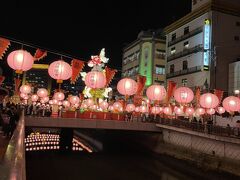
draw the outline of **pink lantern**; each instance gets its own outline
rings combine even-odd
[[[201,115],[205,114],[205,110],[202,108],[197,108],[195,112],[196,112],[196,114],[200,116]]]
[[[147,90],[146,94],[149,99],[154,101],[156,100],[160,101],[163,100],[166,95],[166,91],[164,87],[165,86],[157,85],[151,85],[151,86],[147,88]]]
[[[188,109],[187,107],[185,112],[187,116],[192,116],[194,112],[194,109],[192,107],[188,107]]]
[[[87,104],[83,103],[81,104],[81,108],[85,109],[88,108]]]
[[[58,100],[54,99],[52,101],[53,106],[54,105],[58,105]]]
[[[208,109],[217,107],[219,103],[219,100],[217,96],[211,93],[206,93],[200,96],[200,104],[203,108],[207,108]]]
[[[40,88],[39,90],[38,88],[37,95],[41,98],[46,97],[48,95],[48,91],[44,88]]]
[[[38,100],[38,96],[35,94],[34,93],[31,97],[32,102],[36,102]]]
[[[22,73],[22,71],[26,71],[32,68],[34,61],[33,56],[28,52],[24,50],[17,50],[10,53],[7,58],[7,62],[10,67],[15,70],[16,70],[16,73]]]
[[[120,111],[121,107],[122,109],[122,104],[119,102],[115,102],[113,105],[114,110],[116,110]]]
[[[108,103],[106,101],[102,101],[99,105],[102,110],[106,110],[108,107]]]
[[[97,105],[93,105],[89,107],[91,108],[89,109],[96,110],[97,110],[98,106]]]
[[[207,114],[211,115],[215,114],[215,110],[212,108],[208,109],[207,110]]]
[[[69,99],[69,101],[72,105],[77,104],[81,101],[80,100],[78,96],[71,96]]]
[[[78,108],[79,106],[78,102],[77,104],[74,104],[73,106],[74,108]]]
[[[164,114],[169,115],[173,114],[172,113],[172,109],[169,107],[165,107],[163,110]]]
[[[44,96],[41,100],[45,101],[43,102],[45,103],[49,101],[49,97],[47,95],[45,98]]]
[[[53,104],[53,100],[49,100],[49,104],[52,105]]]
[[[222,107],[219,107],[218,106],[217,111],[219,114],[223,114],[225,111],[226,110]]]
[[[61,101],[64,100],[65,96],[62,92],[56,92],[53,97],[53,98],[59,100],[57,101]]]
[[[139,110],[142,114],[143,113],[149,112],[148,111],[147,107],[142,105],[142,107],[141,105]]]
[[[159,107],[159,113],[162,113],[164,109],[163,107]]]
[[[94,105],[94,103],[93,99],[87,99],[86,101],[86,105],[89,107]]]
[[[232,96],[230,96],[224,99],[222,104],[226,111],[230,112],[239,111],[240,109],[240,99],[238,97]]]
[[[189,103],[193,100],[194,96],[193,92],[190,88],[186,87],[181,87],[177,88],[174,92],[174,96],[175,100],[179,103]]]
[[[118,82],[117,87],[118,92],[123,95],[128,96],[134,95],[137,91],[137,85],[136,81],[132,80],[134,79],[127,78],[123,78],[125,79],[122,79]]]
[[[24,93],[20,93],[20,97],[24,99],[28,99],[28,95]]]
[[[70,102],[66,100],[64,101],[62,102],[64,103],[62,103],[64,107],[70,107]]]
[[[157,106],[155,106],[151,108],[151,112],[152,114],[156,114],[160,113],[160,108]]]
[[[182,115],[183,114],[183,110],[179,107],[175,107],[174,110],[175,114],[178,115]]]
[[[109,111],[113,111],[114,109],[114,108],[111,104],[108,108]]]
[[[135,110],[135,105],[133,104],[127,104],[126,109],[127,112],[131,112]]]
[[[60,101],[58,101],[58,105],[61,106],[62,104],[62,102]]]
[[[69,79],[72,75],[72,70],[71,66],[67,63],[61,60],[57,60],[59,61],[53,61],[55,62],[51,63],[48,69],[48,72],[50,76],[54,79],[56,79],[58,83],[62,83],[63,80],[65,80]]]
[[[95,89],[104,88],[106,84],[106,78],[103,72],[97,71],[90,71],[90,73],[89,71],[85,77],[85,85],[88,87]]]
[[[31,93],[31,87],[28,85],[22,85],[20,88],[20,92],[23,93],[27,94]]]
[[[140,111],[140,107],[139,106],[135,108],[135,112],[139,112]]]

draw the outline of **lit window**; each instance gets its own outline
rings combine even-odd
[[[156,74],[164,75],[165,73],[165,67],[163,66],[156,65]]]
[[[182,85],[185,86],[187,85],[187,79],[185,78],[186,79],[182,79]]]
[[[172,47],[171,50],[171,54],[177,53],[176,52],[176,51],[175,47]]]
[[[184,44],[184,48],[188,48],[189,46],[189,42],[187,41],[185,42],[184,42],[183,46]]]

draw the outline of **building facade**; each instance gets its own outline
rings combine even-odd
[[[234,62],[229,64],[229,74],[228,79],[229,77],[228,84],[228,90],[229,94],[235,94],[236,91],[238,95],[240,91],[240,59],[239,57],[238,61]]]
[[[240,4],[238,0],[192,0],[192,11],[188,14],[165,28],[166,36],[166,59],[167,63],[166,68],[166,79],[174,81],[180,86],[185,85],[192,88],[199,86],[203,89],[220,89],[228,92],[228,65],[239,57],[240,53],[239,49],[240,45],[239,36],[240,38]]]
[[[139,75],[146,76],[146,86],[153,84],[165,84],[165,36],[163,36],[162,31],[153,31],[149,30],[147,31],[141,31],[138,36],[136,40],[124,47],[123,51],[122,68],[122,77],[129,77],[136,80],[138,74]]]

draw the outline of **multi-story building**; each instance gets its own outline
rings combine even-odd
[[[48,73],[48,69],[49,65],[47,64],[34,64],[32,68],[29,70],[23,73],[23,77],[22,84],[26,84],[27,83],[31,84],[31,86],[35,89],[32,91],[36,92],[37,88],[44,88],[48,89],[49,92],[51,92],[52,83],[52,79],[49,75]]]
[[[228,66],[230,62],[236,61],[240,54],[240,5],[239,0],[192,0],[192,11],[188,14],[165,28],[166,38],[166,59],[167,63],[166,72],[166,76],[167,80],[175,81],[179,86],[184,85],[191,87],[199,86],[203,88],[216,89],[220,89],[228,92]]]
[[[164,84],[165,80],[165,37],[161,30],[155,31],[149,30],[147,31],[142,31],[138,34],[138,38],[123,48],[122,72],[122,77],[129,77],[136,80],[137,75],[139,74],[146,77],[146,86],[153,84]]]
[[[229,77],[228,84],[228,90],[229,94],[239,94],[240,96],[240,58],[238,58],[237,61],[229,64],[229,74],[228,79]]]

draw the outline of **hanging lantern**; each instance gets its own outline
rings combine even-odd
[[[98,106],[97,105],[93,105],[89,107],[91,108],[89,109],[93,110],[97,110]]]
[[[20,93],[20,97],[24,99],[28,99],[28,95],[24,93]]]
[[[173,114],[172,113],[172,109],[169,107],[165,107],[163,110],[164,114],[169,115]]]
[[[22,85],[20,88],[20,92],[26,94],[32,93],[31,92],[31,86],[27,85]]]
[[[196,114],[200,116],[204,114],[205,114],[205,110],[202,108],[197,108],[195,112]]]
[[[38,101],[38,97],[39,98],[36,94],[33,94],[31,97],[32,102],[34,102]]]
[[[81,105],[82,110],[83,109],[84,109],[88,108],[87,104],[83,103]]]
[[[64,79],[65,80],[69,79],[72,75],[72,70],[71,66],[67,63],[61,60],[57,60],[59,61],[53,61],[55,62],[51,63],[48,69],[48,72],[50,76],[54,79],[56,79],[58,83],[62,83]]]
[[[109,111],[113,111],[114,109],[114,108],[111,104],[108,108]]]
[[[181,87],[177,88],[174,92],[174,96],[175,100],[179,103],[189,103],[193,100],[194,96],[194,94],[192,90],[190,88],[186,87]]]
[[[15,70],[16,70],[16,73],[22,73],[22,71],[26,71],[32,68],[34,61],[34,59],[32,55],[28,52],[24,50],[17,50],[10,53],[7,58],[7,62],[10,67]]]
[[[89,107],[94,105],[94,103],[93,99],[87,99],[86,101],[86,105]]]
[[[115,102],[113,105],[114,110],[116,110],[120,111],[121,107],[122,109],[122,104],[119,102]]]
[[[135,105],[133,104],[127,104],[126,109],[127,112],[133,112],[135,109]]]
[[[40,100],[43,100],[45,104],[46,103],[49,101],[49,97],[47,96],[44,97]]]
[[[194,109],[191,107],[187,107],[185,112],[187,116],[192,116],[194,112]]]
[[[141,113],[145,113],[149,111],[148,110],[147,107],[142,105],[143,106],[140,106],[139,110]]]
[[[77,104],[81,101],[80,100],[78,96],[71,96],[69,99],[69,101],[72,105]]]
[[[58,101],[58,105],[61,106],[62,104],[62,102],[60,101]]]
[[[207,110],[207,114],[211,115],[215,114],[215,110],[212,108],[208,109]]]
[[[222,107],[218,107],[217,110],[218,113],[221,114],[225,113],[225,109]]]
[[[58,105],[58,100],[54,99],[52,101],[53,106],[54,105]]]
[[[41,98],[46,97],[48,95],[48,91],[44,88],[40,88],[39,90],[38,88],[37,95]]]
[[[155,106],[151,108],[151,112],[152,114],[156,114],[160,113],[160,108],[157,106]]]
[[[163,107],[159,107],[159,113],[162,113],[164,109]]]
[[[88,87],[95,89],[104,88],[106,84],[106,78],[103,72],[97,71],[91,71],[87,73],[85,77],[85,85]]]
[[[175,114],[178,115],[182,115],[183,113],[183,112],[182,108],[179,107],[175,107],[174,110]]]
[[[70,102],[66,100],[64,101],[62,102],[64,103],[62,103],[64,107],[70,107]]]
[[[219,103],[219,100],[217,96],[211,93],[206,93],[200,96],[200,104],[203,108],[207,108],[208,109],[217,107]]]
[[[59,100],[57,101],[61,101],[64,100],[65,96],[64,93],[60,92],[56,92],[53,97],[53,98]]]
[[[49,104],[52,105],[53,104],[53,100],[49,100]]]
[[[118,82],[117,87],[118,92],[123,95],[126,96],[130,96],[135,94],[137,90],[137,85],[136,81],[132,80],[134,79],[127,78],[123,78],[125,79],[122,79]]]
[[[105,101],[101,101],[103,102],[99,103],[99,105],[102,110],[106,110],[108,107],[108,103]]]
[[[138,105],[135,109],[135,112],[140,112],[140,107]]]
[[[155,101],[155,100],[160,101],[164,99],[166,95],[166,91],[164,87],[165,86],[157,85],[151,85],[151,86],[147,88],[147,90],[146,94],[149,99]]]
[[[234,96],[230,96],[224,99],[222,104],[226,111],[231,112],[239,111],[240,109],[240,99],[237,97]]]

